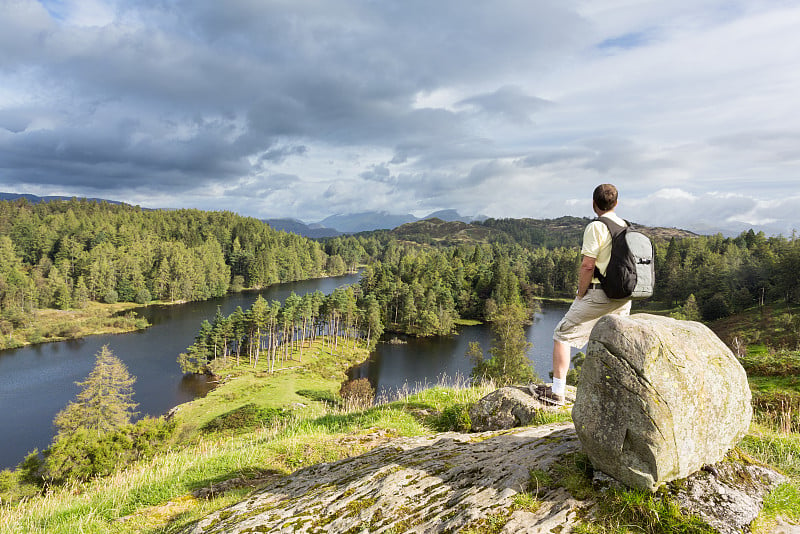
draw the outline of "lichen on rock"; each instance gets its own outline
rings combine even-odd
[[[703,466],[719,461],[747,432],[752,414],[749,388],[745,372],[733,354],[712,331],[700,323],[644,314],[637,314],[629,317],[611,315],[601,318],[592,331],[572,413],[578,434],[594,466],[630,486],[653,490],[665,482],[686,477]]]

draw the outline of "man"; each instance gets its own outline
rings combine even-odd
[[[566,377],[570,361],[570,347],[580,348],[587,344],[591,330],[600,317],[612,313],[626,315],[630,313],[631,299],[609,299],[600,287],[600,282],[595,276],[595,267],[604,276],[611,256],[612,236],[604,222],[595,220],[586,227],[581,251],[582,260],[579,272],[577,295],[563,319],[559,322],[554,331],[553,364],[553,388],[538,388],[536,395],[543,400],[560,406],[565,403]],[[617,204],[618,193],[616,187],[610,184],[603,184],[595,188],[593,195],[593,211],[600,217],[605,217],[622,226],[627,226],[626,222],[615,214],[614,210]]]

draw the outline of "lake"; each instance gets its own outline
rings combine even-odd
[[[399,391],[407,391],[437,384],[453,385],[469,376],[473,365],[465,355],[470,342],[476,341],[480,343],[487,358],[492,336],[489,325],[461,326],[457,335],[443,337],[418,339],[414,337],[387,335],[389,339],[396,337],[405,343],[380,343],[369,360],[351,371],[351,378],[367,377],[376,389],[378,398],[392,398]],[[525,329],[527,338],[533,345],[528,354],[536,372],[545,382],[550,381],[549,374],[552,370],[552,334],[556,325],[566,312],[568,305],[557,303],[543,303],[540,311],[536,313],[532,324]]]
[[[177,355],[192,343],[204,318],[212,321],[218,306],[225,315],[232,313],[238,305],[247,310],[259,294],[268,300],[283,300],[293,292],[301,294],[318,290],[329,295],[335,288],[358,282],[359,274],[280,284],[263,290],[238,293],[217,299],[167,306],[151,306],[138,311],[153,325],[146,330],[127,334],[92,336],[80,339],[0,351],[0,426],[6,434],[0,443],[0,468],[14,467],[34,448],[41,450],[48,446],[54,434],[52,419],[80,391],[75,382],[84,380],[93,368],[96,353],[106,344],[127,366],[131,374],[137,377],[134,389],[140,415],[161,415],[177,405],[205,394],[210,388],[204,377],[184,376],[176,362]],[[370,359],[353,371],[354,376],[368,376],[381,395],[388,395],[407,384],[412,387],[437,383],[443,375],[448,384],[457,376],[468,376],[472,366],[465,355],[469,341],[480,341],[487,352],[491,337],[487,325],[461,327],[459,335],[432,339],[408,339],[406,344],[380,343]],[[528,355],[540,376],[546,379],[551,369],[550,353],[552,329],[567,309],[564,305],[546,304],[527,330],[528,339],[535,345]]]

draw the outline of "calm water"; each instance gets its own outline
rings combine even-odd
[[[153,326],[144,331],[128,334],[93,336],[71,341],[44,344],[0,352],[0,427],[5,431],[0,441],[0,469],[17,465],[27,453],[35,448],[42,450],[48,446],[54,433],[52,419],[79,391],[76,381],[84,380],[93,368],[96,354],[105,343],[126,364],[131,374],[137,377],[134,399],[141,415],[160,415],[179,404],[205,394],[209,390],[204,377],[184,376],[176,362],[177,356],[191,344],[203,319],[212,320],[218,305],[224,315],[232,313],[238,305],[247,310],[260,293],[268,300],[284,300],[292,291],[301,294],[318,290],[328,294],[338,287],[358,282],[359,274],[281,284],[260,292],[244,292],[213,300],[169,306],[152,306],[139,311]]]
[[[458,335],[438,338],[419,339],[397,336],[408,343],[400,344],[380,343],[370,359],[350,373],[352,378],[367,377],[376,388],[377,396],[391,397],[400,389],[434,385],[440,382],[450,384],[469,376],[472,368],[470,360],[465,356],[470,342],[476,341],[480,342],[487,357],[491,341],[491,332],[488,325],[461,327]],[[535,316],[533,324],[526,328],[527,339],[534,344],[527,354],[536,372],[543,380],[549,381],[549,374],[552,370],[552,334],[556,325],[566,312],[568,305],[546,303]]]
[[[141,415],[160,415],[177,405],[205,394],[209,388],[203,377],[183,376],[176,362],[177,355],[192,343],[203,319],[212,320],[218,306],[225,315],[232,313],[238,305],[246,310],[260,293],[268,300],[283,300],[293,291],[298,294],[320,290],[327,294],[339,287],[357,282],[359,275],[281,284],[260,292],[246,292],[208,301],[169,306],[151,306],[140,311],[153,326],[142,332],[117,335],[92,336],[78,340],[46,344],[0,352],[0,427],[5,431],[0,443],[0,468],[16,466],[34,447],[42,450],[48,446],[54,433],[51,420],[80,391],[75,382],[85,379],[93,367],[96,354],[105,343],[127,365],[131,374],[137,377],[134,399]],[[491,338],[488,326],[462,327],[458,335],[435,339],[408,339],[406,344],[380,343],[373,357],[354,371],[354,376],[367,376],[380,392],[389,394],[406,384],[411,387],[437,383],[443,375],[451,384],[456,376],[468,376],[471,369],[469,360],[464,356],[470,341],[480,341],[487,352]],[[540,376],[546,379],[551,368],[552,330],[567,308],[556,305],[546,305],[527,330],[528,339],[535,345],[528,355]]]

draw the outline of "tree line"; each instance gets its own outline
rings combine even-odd
[[[518,293],[523,304],[529,305],[533,298],[573,297],[577,286],[577,270],[580,259],[579,244],[549,248],[535,245],[542,240],[538,228],[525,224],[514,225],[512,220],[488,221],[502,225],[504,229],[519,227],[514,243],[503,243],[438,246],[399,242],[384,233],[382,237],[382,251],[372,254],[374,261],[365,271],[362,283],[366,292],[374,292],[381,305],[387,329],[427,335],[447,332],[448,317],[485,319],[502,303],[508,301],[506,295]],[[654,238],[656,278],[655,294],[650,302],[689,312],[693,318],[712,321],[754,306],[781,302],[790,307],[800,304],[800,279],[795,272],[800,262],[800,242],[795,235],[766,237],[763,233],[750,230],[735,237],[709,236]],[[533,232],[528,243],[524,231]]]
[[[750,230],[734,238],[725,238],[721,235],[704,236],[688,239],[674,239],[657,247],[656,262],[656,282],[654,299],[671,306],[696,307],[703,319],[711,321],[754,306],[780,302],[790,306],[800,303],[800,279],[797,275],[797,267],[800,263],[800,241],[793,235],[789,237],[766,237],[763,233]]]
[[[204,320],[192,344],[177,359],[184,373],[216,372],[230,365],[246,364],[255,367],[262,361],[266,361],[269,372],[273,372],[277,363],[284,363],[296,355],[302,362],[303,348],[318,340],[335,354],[339,347],[360,342],[371,348],[384,331],[377,302],[371,295],[363,295],[356,286],[335,289],[329,296],[318,291],[300,296],[293,293],[282,303],[276,300],[268,302],[260,295],[246,312],[240,307],[226,317],[218,309],[213,321]]]
[[[382,321],[387,330],[422,336],[450,334],[457,319],[489,320],[499,307],[508,304],[519,304],[528,309],[533,309],[536,296],[553,296],[567,290],[576,283],[577,251],[561,248],[552,250],[540,249],[530,250],[518,245],[490,244],[461,245],[444,248],[434,248],[390,241],[381,255],[365,268],[360,284],[361,290],[365,295],[373,295],[379,306]]]
[[[488,244],[464,245],[438,249],[389,239],[383,243],[361,236],[334,239],[326,245],[350,261],[370,260],[358,284],[337,290],[327,296],[319,292],[298,296],[293,294],[282,303],[278,301],[268,302],[260,296],[247,311],[238,308],[227,317],[218,312],[213,320],[202,323],[194,342],[178,359],[184,372],[200,372],[230,363],[256,365],[263,357],[268,360],[270,369],[297,350],[302,360],[302,347],[321,336],[333,343],[361,340],[370,346],[386,331],[421,336],[445,335],[453,332],[458,319],[494,320],[506,316],[509,306],[513,306],[517,317],[525,316],[530,320],[537,296],[556,294],[575,283],[577,251],[565,249],[549,251],[543,249],[529,250],[517,245]]]
[[[39,308],[83,308],[91,301],[112,303],[122,301],[146,304],[152,300],[175,301],[203,300],[247,287],[258,288],[276,283],[343,273],[361,260],[361,256],[348,250],[345,258],[335,252],[328,255],[323,244],[296,235],[274,230],[259,220],[227,212],[144,210],[137,207],[74,199],[34,204],[21,200],[0,202],[0,332],[6,336],[22,323],[30,320],[30,311]],[[337,249],[345,251],[341,243],[335,243]]]
[[[518,298],[528,308],[535,297],[568,297],[574,294],[580,257],[575,229],[582,220],[570,218],[557,219],[559,231],[527,220],[491,219],[483,224],[513,236],[512,242],[475,243],[441,246],[400,241],[389,232],[376,232],[316,241],[274,230],[259,220],[230,213],[193,210],[159,211],[75,199],[34,204],[21,200],[0,202],[0,334],[7,336],[17,327],[31,319],[29,311],[36,308],[81,308],[91,301],[107,302],[124,301],[146,303],[153,299],[168,301],[208,299],[247,287],[258,288],[281,282],[342,273],[367,263],[359,291],[376,299],[386,330],[425,336],[449,333],[458,318],[486,319],[500,305]],[[800,256],[798,241],[793,237],[767,237],[751,230],[731,239],[719,235],[656,241],[656,292],[653,299],[669,305],[696,308],[704,320],[712,320],[754,305],[781,301],[793,306],[800,298],[795,266]]]

